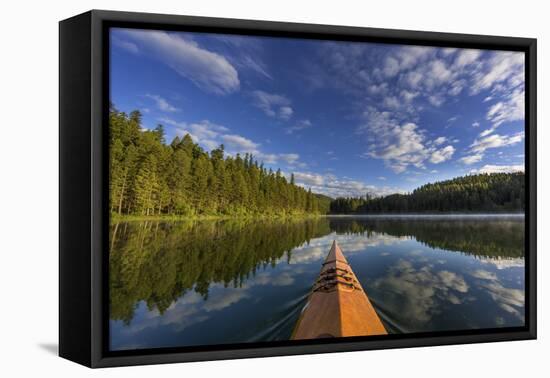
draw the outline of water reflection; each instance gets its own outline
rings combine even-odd
[[[111,348],[124,349],[213,344],[288,339],[306,297],[333,240],[337,239],[362,284],[390,332],[411,332],[516,326],[524,323],[524,219],[500,217],[495,219],[459,218],[409,219],[382,218],[340,218],[270,221],[139,222],[114,224],[111,229],[110,276],[111,322]]]
[[[465,217],[450,217],[392,218],[387,217],[357,218],[330,218],[330,228],[339,233],[345,233],[360,234],[381,233],[395,237],[412,237],[430,247],[462,252],[478,256],[499,258],[506,257],[524,257],[524,224],[523,219],[516,216],[504,217],[495,220],[493,216],[489,218]]]
[[[330,232],[326,220],[313,219],[304,221],[283,221],[279,222],[257,221],[177,222],[134,222],[114,225],[111,234],[112,248],[110,254],[110,280],[111,318],[123,320],[128,323],[133,317],[135,305],[140,301],[145,301],[149,309],[157,309],[161,314],[176,300],[192,289],[207,300],[211,283],[219,283],[224,286],[243,287],[244,282],[256,273],[259,268],[275,265],[283,256],[290,261],[293,248],[311,239]]]

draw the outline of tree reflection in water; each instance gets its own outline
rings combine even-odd
[[[348,218],[315,218],[298,220],[236,220],[169,222],[135,222],[117,223],[111,226],[110,275],[110,318],[128,324],[133,318],[138,302],[145,302],[149,311],[157,309],[161,315],[174,303],[192,291],[207,301],[211,284],[240,288],[251,277],[283,260],[298,263],[317,260],[326,254],[324,245],[307,247],[309,255],[302,254],[293,259],[292,251],[301,252],[305,243],[326,236],[330,239],[353,234],[353,244],[349,244],[344,253],[365,250],[370,245],[388,240],[414,240],[430,248],[457,252],[499,262],[524,258],[524,219],[502,219],[489,221],[482,219],[436,219]],[[460,277],[451,277],[448,272],[427,272],[411,265],[409,261],[402,260],[386,273],[386,281],[372,282],[373,291],[384,283],[386,292],[393,287],[393,294],[398,298],[423,285],[425,296],[415,303],[410,303],[410,312],[418,312],[417,321],[427,317],[426,310],[437,296],[445,296],[451,304],[462,301],[456,294],[466,290],[467,284],[460,281]],[[498,299],[499,283],[486,276],[483,285]],[[518,301],[516,297],[505,298],[502,306],[511,306]],[[381,308],[390,308],[392,298],[391,294],[385,306],[381,304]],[[408,281],[416,283],[414,287],[407,289]]]

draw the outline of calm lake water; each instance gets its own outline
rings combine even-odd
[[[333,241],[337,241],[389,332],[398,333],[524,326],[524,220],[522,216],[376,217],[334,217],[306,220],[254,221],[142,222],[117,223],[111,227],[110,275],[111,318],[110,325],[111,350],[117,350],[282,340],[288,340],[296,321]]]

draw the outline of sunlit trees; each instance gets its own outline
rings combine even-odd
[[[117,214],[146,216],[157,215],[208,216],[225,215],[229,216],[268,215],[293,215],[327,213],[330,198],[314,194],[295,184],[293,174],[289,182],[280,170],[274,172],[265,168],[256,161],[251,154],[227,156],[222,145],[208,153],[192,140],[189,134],[175,138],[167,145],[163,128],[160,124],[153,130],[142,129],[140,111],[135,111],[128,115],[110,107],[110,211]]]

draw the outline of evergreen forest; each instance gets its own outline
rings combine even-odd
[[[205,216],[297,216],[329,214],[429,213],[476,212],[520,212],[525,210],[525,174],[521,172],[469,175],[424,185],[406,194],[393,194],[381,197],[366,193],[364,196],[333,199],[296,185],[293,173],[288,179],[278,170],[267,169],[250,154],[231,156],[225,152],[223,144],[209,152],[205,151],[187,134],[181,137],[176,136],[169,144],[166,140],[163,126],[159,125],[153,130],[143,129],[141,113],[136,110],[128,114],[119,111],[111,105],[109,116],[110,128],[110,213],[119,216],[182,216],[186,217]]]
[[[275,172],[267,169],[250,154],[229,156],[225,153],[223,144],[209,153],[205,151],[187,134],[182,137],[175,137],[168,145],[165,140],[165,134],[161,124],[153,130],[142,129],[141,113],[137,110],[127,114],[111,106],[109,115],[110,129],[110,210],[112,214],[145,216],[162,215],[205,216],[241,216],[258,215],[277,216],[319,214],[328,212],[330,198],[315,194],[295,184],[293,174],[288,181],[279,169]]]

